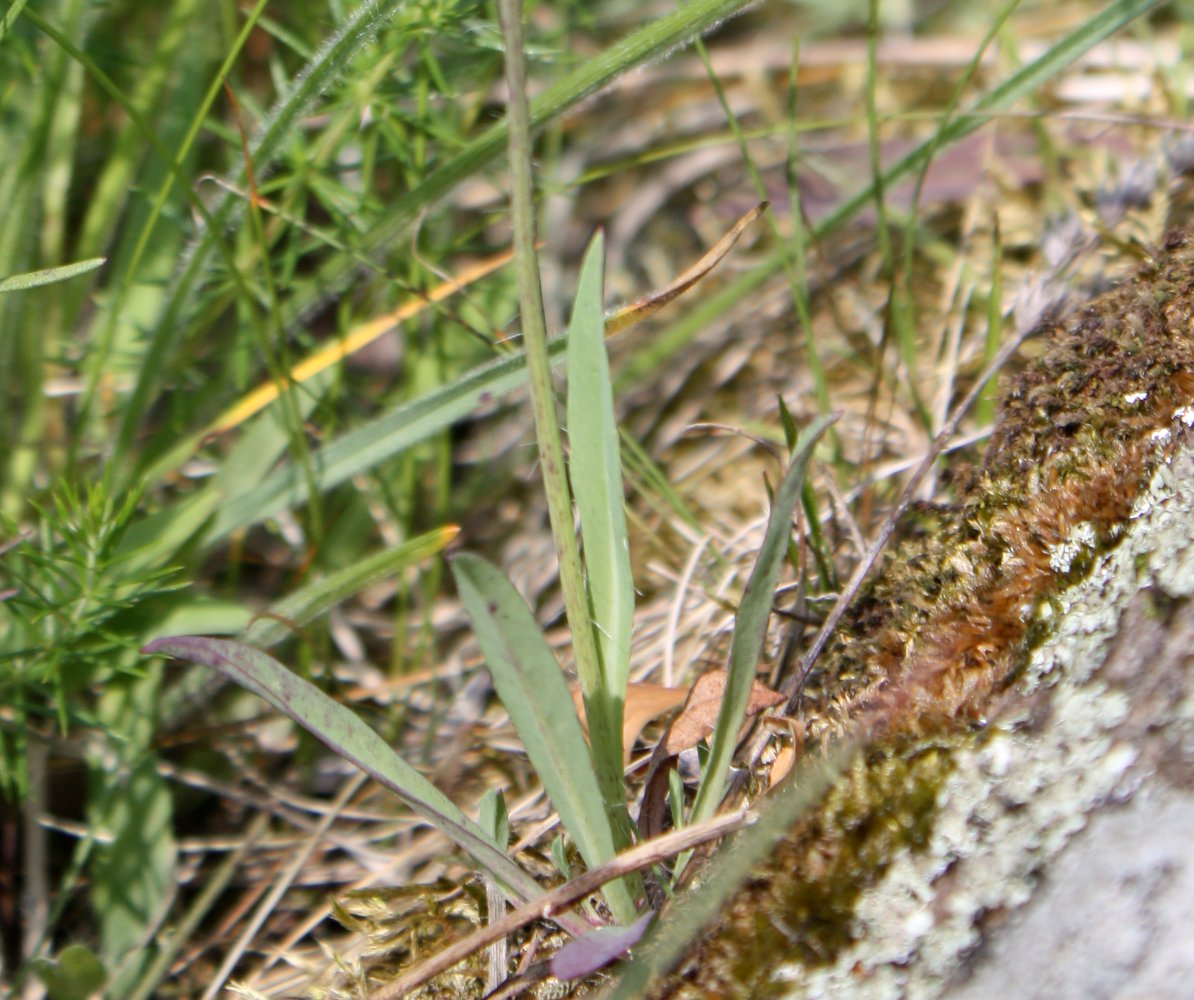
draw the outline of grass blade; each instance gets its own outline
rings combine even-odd
[[[770,797],[757,823],[735,835],[720,848],[707,868],[707,876],[698,887],[687,892],[665,912],[665,919],[656,922],[648,938],[622,973],[616,984],[600,994],[601,1000],[633,1000],[648,995],[648,988],[675,963],[704,927],[715,919],[732,895],[773,848],[776,842],[803,815],[814,808],[846,769],[857,748],[846,746],[800,764],[797,771]]]
[[[786,554],[791,531],[791,517],[801,494],[809,462],[817,441],[838,416],[830,414],[817,419],[799,435],[787,472],[776,492],[764,539],[738,611],[729,656],[728,679],[702,780],[690,821],[694,823],[708,819],[717,808],[725,783],[762,649],[776,585]]]
[[[527,375],[523,353],[497,359],[478,367],[456,381],[397,408],[325,446],[312,456],[316,486],[325,491],[426,439],[470,413],[483,402],[525,383]],[[219,510],[207,539],[211,542],[308,499],[308,484],[297,467],[289,463],[247,490],[228,498]],[[565,343],[561,337],[548,346],[554,360],[561,359]]]
[[[107,258],[98,257],[60,266],[16,275],[0,280],[0,293],[22,290],[67,280],[78,275],[85,274],[102,266]]]
[[[270,607],[268,615],[260,617],[246,629],[245,640],[255,647],[269,647],[292,634],[294,625],[301,626],[370,584],[395,574],[443,550],[458,536],[459,527],[448,525],[424,534],[391,548],[386,549],[306,586]]]
[[[478,556],[461,553],[451,563],[462,602],[468,612],[499,695],[516,728],[538,776],[562,822],[591,868],[611,860],[616,853],[614,834],[588,748],[563,673],[524,600],[498,569]],[[605,891],[612,910],[621,922],[634,920],[635,905],[623,881],[608,884]]]
[[[185,636],[158,639],[143,648],[143,654],[170,656],[213,668],[267,701],[273,707],[294,720],[335,751],[400,796],[413,810],[451,839],[523,900],[535,898],[543,892],[535,881],[523,871],[427,779],[400,757],[383,738],[349,710],[260,650],[232,640]],[[578,929],[584,925],[575,920]]]
[[[603,694],[614,734],[621,733],[621,718],[628,675],[634,599],[623,492],[620,445],[604,338],[603,297],[603,239],[600,233],[592,240],[583,263],[568,333],[568,376],[567,417],[570,477],[579,512],[588,590],[603,677]],[[613,762],[621,768],[621,747]]]

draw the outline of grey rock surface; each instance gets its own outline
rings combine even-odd
[[[855,943],[825,967],[780,964],[773,978],[785,997],[854,1000],[1050,998],[1194,998],[1194,603],[1194,453],[1187,444],[1157,470],[1150,488],[1139,497],[1119,545],[1098,558],[1090,574],[1038,612],[1052,616],[1051,635],[1033,650],[1017,686],[995,708],[986,740],[955,755],[955,769],[942,787],[932,834],[926,849],[901,852],[855,906]]]
[[[1126,802],[1099,810],[1044,873],[1032,899],[1001,925],[988,928],[986,942],[972,958],[963,980],[944,992],[948,1000],[989,1000],[1000,997],[1047,1000],[1183,1000],[1194,996],[1194,796],[1189,787],[1179,788],[1160,780],[1150,782]]]

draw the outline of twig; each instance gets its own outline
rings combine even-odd
[[[789,699],[785,709],[786,715],[794,712],[806,679],[844,614],[894,532],[897,522],[912,502],[921,483],[952,438],[964,416],[974,404],[987,383],[1002,367],[1033,331],[1035,327],[1020,332],[1005,344],[954,410],[921,462],[906,484],[897,503],[884,520],[875,539],[858,565],[826,619],[814,641],[801,659],[799,670],[779,688]]]
[[[574,905],[608,882],[654,864],[707,842],[721,838],[755,821],[757,813],[744,809],[715,817],[705,822],[660,836],[628,850],[611,861],[583,874],[533,901],[521,904],[502,918],[478,929],[370,995],[370,1000],[396,1000],[483,948],[528,924]]]

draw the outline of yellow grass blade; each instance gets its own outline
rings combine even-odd
[[[293,367],[288,377],[288,384],[299,384],[309,379],[371,343],[400,323],[417,315],[426,308],[447,298],[483,277],[499,269],[512,259],[512,251],[507,251],[473,265],[456,277],[439,284],[423,297],[409,301],[390,313],[370,321],[350,331],[348,335],[316,351]],[[259,385],[217,418],[207,430],[206,435],[220,434],[239,425],[275,400],[287,383],[280,379]]]

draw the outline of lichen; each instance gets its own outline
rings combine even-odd
[[[1122,612],[1142,587],[1152,587],[1169,599],[1194,596],[1194,454],[1185,451],[1157,471],[1147,493],[1150,515],[1129,527],[1121,544],[1100,558],[1085,580],[1059,594],[1059,625],[1051,637],[1033,650],[1017,686],[992,711],[998,720],[981,740],[959,741],[948,754],[951,766],[937,799],[934,825],[922,850],[902,850],[887,863],[883,879],[859,899],[852,915],[858,937],[827,966],[787,958],[770,976],[786,985],[779,995],[802,998],[848,996],[853,1000],[934,995],[948,983],[980,939],[984,914],[1010,910],[1029,898],[1040,868],[1085,824],[1088,811],[1119,792],[1139,749],[1120,729],[1131,711],[1132,691],[1110,683],[1099,672],[1118,633]],[[1194,692],[1194,678],[1185,677],[1185,698],[1174,707],[1175,719]]]
[[[777,955],[786,953],[810,968],[830,961],[854,943],[860,930],[853,919],[859,899],[882,881],[893,859],[905,851],[921,851],[928,841],[935,817],[940,790],[953,764],[933,747],[908,744],[887,747],[857,762],[847,777],[832,790],[820,811],[799,828],[795,836],[779,845],[768,867],[786,873],[782,881],[765,875],[742,887],[728,916],[738,932],[719,949],[713,944],[703,956],[699,983],[681,985],[668,996],[683,997],[736,994],[748,983],[750,997],[779,996],[783,984],[768,977]],[[816,844],[814,852],[802,849],[809,841]]]
[[[1194,306],[1194,245],[1181,233],[1170,236],[1165,250],[1130,281],[1094,300],[1084,311],[1045,332],[1039,356],[1007,383],[1001,404],[1001,418],[980,469],[956,471],[959,497],[951,507],[924,508],[840,633],[808,687],[804,711],[808,732],[815,737],[854,726],[862,713],[881,726],[929,727],[964,716],[979,719],[984,703],[1008,677],[1021,657],[1036,606],[1089,570],[1090,558],[1071,559],[1062,570],[1058,553],[1073,542],[1079,525],[1084,533],[1080,555],[1092,556],[1113,543],[1167,444],[1153,436],[1180,418],[1194,394],[1194,339],[1189,334]]]
[[[1130,594],[1148,585],[1178,596],[1194,593],[1194,471],[1187,417],[1194,394],[1194,244],[1180,233],[1137,276],[1040,337],[1038,355],[1006,383],[998,426],[980,467],[956,473],[957,503],[921,510],[812,676],[801,705],[810,754],[846,734],[866,735],[872,750],[841,787],[784,839],[677,973],[654,996],[904,997],[935,994],[978,940],[982,914],[1019,905],[1031,889],[1033,871],[1083,823],[1086,812],[1113,791],[1135,756],[1113,737],[1130,704],[1127,694],[1094,679]]]

